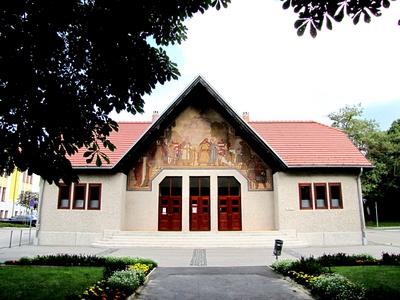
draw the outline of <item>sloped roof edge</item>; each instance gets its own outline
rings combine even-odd
[[[201,84],[207,91],[226,111],[237,123],[240,128],[260,145],[262,146],[264,151],[269,152],[279,169],[286,169],[288,167],[280,156],[268,145],[264,139],[263,139],[235,112],[231,106],[226,103],[223,99],[200,74],[189,84],[189,85],[170,105],[158,118],[142,135],[137,141],[120,159],[113,167],[117,170],[124,170],[124,160],[130,159],[130,155],[140,148],[142,144],[146,142],[156,131],[158,131],[163,124],[174,111],[195,87]]]

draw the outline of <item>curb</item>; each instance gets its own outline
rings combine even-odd
[[[155,267],[147,274],[145,279],[142,285],[131,295],[126,299],[129,300],[133,300],[137,299],[137,298],[141,293],[141,292],[147,284],[150,279],[150,277],[152,274],[157,268],[158,267]]]

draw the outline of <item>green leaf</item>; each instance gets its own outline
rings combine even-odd
[[[313,38],[315,38],[317,35],[317,31],[316,27],[312,24],[311,23],[310,29],[310,33]]]
[[[102,163],[100,156],[97,154],[96,157],[96,165],[97,167],[101,167]]]
[[[356,14],[353,18],[353,24],[356,25],[359,21],[361,14],[362,13],[360,13]]]
[[[90,158],[86,159],[86,163],[89,164],[91,164],[93,160],[94,156],[93,154]]]
[[[288,0],[284,2],[282,6],[283,9],[288,9],[290,6],[290,0]]]
[[[298,36],[302,36],[304,34],[306,27],[306,22],[304,25],[298,28],[297,33]]]
[[[371,18],[369,14],[365,12],[364,15],[364,20],[366,23],[370,23],[371,22]]]
[[[383,0],[383,7],[385,8],[389,8],[390,6],[390,1],[388,0]]]
[[[343,20],[344,16],[344,9],[342,8],[334,17],[335,21],[340,22]]]
[[[91,151],[86,151],[83,155],[83,157],[88,157],[94,153]]]
[[[294,27],[297,29],[305,23],[305,21],[303,20],[297,20],[296,22],[295,20]]]
[[[326,17],[326,27],[330,30],[332,30],[332,23],[330,19],[328,18],[330,17]]]

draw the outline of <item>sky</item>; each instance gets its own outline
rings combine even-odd
[[[188,39],[180,45],[169,46],[166,49],[172,60],[177,63],[181,74],[179,79],[157,86],[150,96],[145,97],[145,114],[132,116],[127,113],[112,116],[119,121],[126,120],[136,121],[151,120],[152,111],[163,112],[197,76],[201,75],[238,114],[249,112],[251,120],[313,120],[329,125],[330,121],[327,115],[338,110],[346,105],[362,104],[365,118],[374,119],[380,124],[382,130],[386,130],[394,120],[400,118],[400,82],[399,78],[400,64],[400,28],[397,24],[400,17],[400,1],[392,2],[390,9],[384,9],[381,17],[372,19],[371,23],[366,24],[362,21],[355,27],[349,19],[333,25],[333,31],[323,29],[314,40],[307,32],[303,37],[298,37],[293,25],[296,17],[291,11],[282,9],[282,2],[275,0],[233,0],[227,9],[216,10],[210,9],[203,14],[198,14],[185,22],[188,29]]]

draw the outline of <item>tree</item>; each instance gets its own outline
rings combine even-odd
[[[390,6],[390,2],[396,0],[346,0],[340,1],[328,0],[324,1],[320,0],[281,0],[283,3],[283,8],[286,9],[292,7],[295,13],[298,14],[298,20],[295,21],[294,26],[297,30],[299,36],[303,35],[307,28],[309,30],[312,37],[316,37],[318,32],[322,29],[324,24],[330,31],[332,28],[332,22],[341,22],[346,15],[352,19],[354,24],[357,24],[362,17],[366,23],[370,22],[372,16],[379,17],[382,13],[382,8],[387,8]]]
[[[39,200],[39,194],[35,192],[26,191],[22,191],[19,196],[18,199],[18,204],[26,208],[30,208],[32,200],[34,203],[34,208],[36,208],[38,204]]]
[[[84,148],[88,163],[95,162],[99,165],[108,159],[102,149],[114,150],[114,146],[108,137],[111,132],[118,129],[117,124],[108,116],[111,111],[127,111],[134,114],[143,112],[143,95],[151,93],[156,84],[179,78],[179,72],[175,63],[171,62],[165,51],[160,46],[182,42],[186,37],[186,28],[183,21],[197,12],[202,13],[210,7],[226,7],[230,0],[181,0],[169,1],[147,0],[1,0],[0,8],[0,171],[12,172],[16,166],[21,171],[38,174],[51,183],[61,179],[65,182],[77,181],[78,178],[67,158],[77,153],[80,148]],[[153,40],[159,46],[155,47],[148,40]]]
[[[360,103],[352,106],[346,106],[342,108],[337,112],[330,113],[328,116],[333,122],[331,126],[342,129],[348,136],[355,146],[365,155],[367,155],[369,146],[371,139],[373,140],[379,128],[377,123],[373,120],[369,120],[361,119],[363,113],[363,109]]]
[[[360,104],[352,106],[346,106],[338,111],[328,115],[333,122],[332,126],[342,129],[359,149],[369,160],[375,168],[362,174],[363,197],[367,200],[367,206],[373,207],[375,202],[379,203],[379,214],[381,219],[389,221],[399,220],[398,212],[400,209],[400,178],[400,119],[393,122],[388,131],[381,131],[374,120],[367,120],[362,118],[363,109]]]

